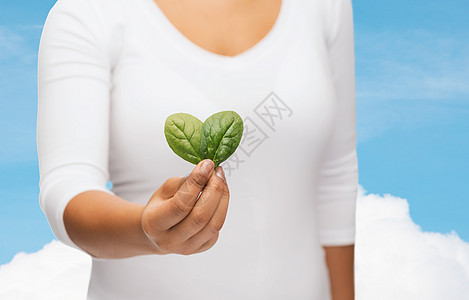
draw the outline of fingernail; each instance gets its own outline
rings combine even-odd
[[[204,160],[201,166],[201,172],[207,175],[211,172],[213,166],[213,162],[209,159],[205,159],[207,160]]]
[[[224,181],[226,180],[225,177],[224,172],[221,166],[219,166],[218,168],[217,166],[216,175],[218,176],[224,180]]]

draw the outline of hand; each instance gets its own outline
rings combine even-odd
[[[214,163],[209,159],[205,159],[199,163],[187,177],[172,177],[165,181],[154,193],[144,209],[142,216],[142,227],[147,236],[156,246],[159,254],[168,254],[172,253],[186,255],[203,252],[211,248],[216,242],[226,217],[229,199],[229,191],[222,167],[219,166],[213,171]]]

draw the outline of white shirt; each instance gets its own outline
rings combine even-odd
[[[38,63],[38,85],[39,93],[37,135],[40,175],[40,204],[56,237],[66,244],[81,250],[69,237],[63,223],[64,208],[70,199],[87,190],[102,190],[136,203],[146,204],[155,190],[169,177],[187,175],[195,167],[174,154],[166,142],[163,129],[166,117],[177,112],[190,113],[203,121],[212,114],[224,110],[234,110],[243,118],[245,127],[243,138],[236,152],[223,165],[230,190],[229,209],[217,243],[206,252],[187,256],[177,254],[140,256],[126,259],[93,259],[88,299],[196,299],[298,299],[330,300],[329,281],[322,246],[349,245],[355,241],[355,207],[358,183],[356,147],[354,59],[352,7],[350,0],[284,0],[277,20],[271,31],[254,47],[234,57],[219,55],[197,46],[176,29],[152,0],[58,0],[48,15],[41,38]],[[107,180],[113,183],[112,191],[106,188]]]

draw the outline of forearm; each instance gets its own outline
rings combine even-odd
[[[354,300],[354,244],[349,246],[333,247],[323,247],[326,255],[326,261],[329,272],[330,283],[331,285],[332,300]]]
[[[141,226],[141,216],[145,206],[143,205],[129,202],[117,196],[101,191],[86,191],[71,199],[65,209],[63,218],[66,230],[71,239],[74,243],[94,257],[101,258],[121,258],[149,254],[159,254],[155,245],[148,239]]]

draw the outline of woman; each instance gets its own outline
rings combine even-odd
[[[87,253],[93,258],[88,299],[290,299],[344,300],[353,299],[353,255],[355,231],[355,204],[358,180],[356,148],[353,32],[351,0],[170,1],[166,0],[58,0],[48,15],[41,38],[38,63],[38,149],[40,168],[40,204],[56,237],[64,243]],[[177,112],[190,113],[203,121],[212,114],[224,110],[234,110],[243,117],[245,128],[242,141],[234,154],[215,170],[210,159],[199,163],[195,168],[175,155],[166,143],[163,128],[166,117]],[[114,185],[110,191],[105,187],[108,179]]]

